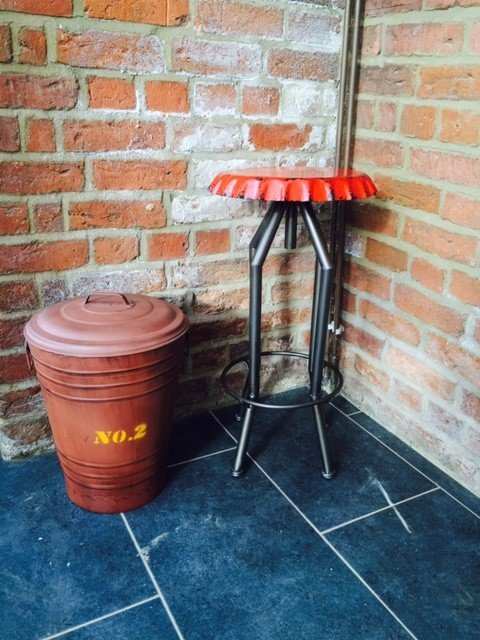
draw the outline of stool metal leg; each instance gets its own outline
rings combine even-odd
[[[253,400],[258,399],[260,384],[261,345],[261,309],[262,287],[262,268],[266,257],[285,212],[285,203],[272,203],[265,217],[250,244],[250,299],[249,322],[249,363],[248,386],[248,397]],[[254,406],[247,406],[242,416],[241,432],[237,447],[232,473],[234,477],[241,476],[254,416]]]
[[[312,315],[312,324],[309,367],[311,378],[310,395],[313,400],[320,398],[321,394],[325,348],[325,341],[328,328],[329,307],[332,284],[332,265],[327,246],[319,223],[311,204],[306,202],[301,208],[302,216],[313,244],[317,258],[315,276],[315,288]],[[326,432],[326,420],[323,406],[313,406],[314,418],[318,436],[324,477],[330,479],[334,477],[335,473],[331,459]]]

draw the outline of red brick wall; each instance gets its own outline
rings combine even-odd
[[[182,306],[192,320],[191,355],[184,371],[178,410],[194,411],[219,399],[218,372],[243,346],[247,313],[247,244],[258,221],[258,211],[250,203],[213,197],[205,189],[218,171],[253,163],[327,163],[332,156],[341,17],[338,0],[299,2],[185,0],[145,2],[130,0],[0,0],[0,227],[3,234],[0,252],[0,384],[3,455],[10,456],[48,444],[48,429],[36,382],[27,369],[23,349],[22,327],[35,310],[65,298],[107,288],[162,296]],[[287,255],[279,246],[269,260],[265,280],[266,342],[301,348],[307,328],[313,257],[307,248]]]
[[[346,327],[343,355],[347,394],[370,414],[470,488],[480,491],[480,282],[479,278],[480,234],[480,64],[480,0],[407,0],[393,3],[367,0],[364,27],[354,154],[355,165],[373,175],[379,188],[378,200],[355,208],[350,214],[350,260],[347,272]]]

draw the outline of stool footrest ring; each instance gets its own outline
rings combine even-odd
[[[235,359],[226,366],[221,375],[221,381],[222,385],[229,395],[233,397],[239,402],[245,405],[260,408],[281,410],[305,408],[327,403],[339,393],[343,385],[343,377],[338,368],[330,362],[324,361],[324,366],[334,372],[335,376],[335,387],[333,391],[321,397],[307,402],[284,405],[278,405],[262,402],[243,396],[232,389],[227,382],[227,376],[231,369],[238,364],[243,363],[249,366],[249,357],[247,355]],[[302,358],[308,360],[309,355],[304,353],[285,351],[263,351],[260,356],[276,356]]]

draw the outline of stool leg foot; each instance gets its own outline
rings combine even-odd
[[[232,477],[240,477],[244,471],[244,464],[248,446],[254,415],[254,407],[250,406],[245,409],[240,436],[236,451],[234,463],[232,470]]]
[[[330,450],[326,433],[326,429],[327,425],[323,406],[319,405],[313,407],[314,419],[318,437],[322,466],[322,476],[327,479],[332,479],[336,473],[331,458]]]

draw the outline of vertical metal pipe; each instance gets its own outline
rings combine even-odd
[[[336,151],[335,154],[335,168],[338,169],[341,163],[343,132],[343,123],[347,77],[349,50],[349,40],[352,0],[346,0],[343,24],[342,49],[342,57],[340,73],[338,106],[337,113]]]
[[[339,97],[343,99],[343,103],[339,103],[339,114],[342,110],[342,116],[338,122],[342,127],[342,131],[337,133],[336,168],[341,166],[348,168],[350,164],[353,121],[357,75],[357,64],[359,41],[359,34],[362,0],[355,0],[354,16],[353,23],[350,30],[351,14],[351,2],[347,3],[345,7],[343,42],[343,61],[346,65],[345,73],[341,78]],[[338,363],[338,331],[341,319],[342,287],[345,239],[345,202],[333,204],[331,243],[330,249],[335,268],[335,281],[331,312],[332,324],[332,331],[328,335],[328,359],[334,363]],[[343,114],[345,110],[345,134],[343,137]],[[350,62],[349,71],[347,80],[347,57]],[[347,102],[345,106],[345,95],[347,95]]]
[[[354,20],[352,28],[352,39],[351,54],[350,73],[348,97],[345,131],[345,145],[344,166],[349,168],[350,164],[353,118],[357,76],[357,64],[359,41],[359,34],[361,11],[361,0],[356,0],[354,15]]]

